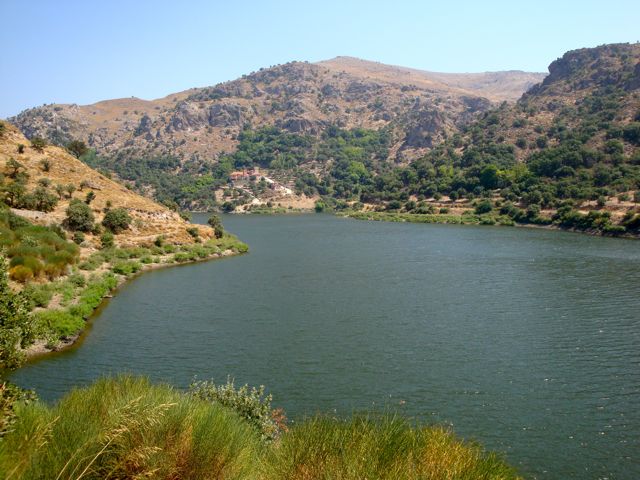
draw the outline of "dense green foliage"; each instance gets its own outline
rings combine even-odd
[[[308,194],[318,193],[348,198],[361,190],[363,185],[370,184],[375,172],[388,170],[385,161],[390,143],[390,134],[386,131],[374,131],[362,129],[344,130],[331,126],[320,138],[290,133],[275,127],[268,127],[257,130],[245,129],[239,136],[240,143],[235,153],[222,156],[216,164],[212,166],[196,157],[182,163],[177,158],[169,157],[148,159],[126,158],[125,153],[109,159],[97,156],[93,150],[80,159],[94,168],[115,172],[121,179],[132,182],[137,191],[144,192],[150,187],[156,199],[163,203],[188,207],[194,204],[202,208],[212,208],[217,205],[213,197],[213,190],[229,183],[229,174],[235,169],[260,167],[282,172],[297,178],[296,188]],[[310,164],[330,162],[333,166],[327,179],[322,180],[304,170]],[[233,202],[228,202],[229,210],[233,210]]]
[[[150,188],[156,200],[175,209],[178,205],[185,206],[197,204],[202,208],[212,209],[216,204],[212,194],[216,187],[226,183],[228,179],[228,172],[214,171],[202,161],[196,157],[183,163],[178,159],[172,156],[153,158],[127,158],[125,151],[111,158],[98,157],[93,149],[79,158],[86,164],[109,175],[111,171],[121,179],[131,184],[136,191],[146,194]]]
[[[115,234],[121,233],[123,231],[129,228],[129,226],[132,220],[126,209],[122,208],[118,208],[114,209],[111,209],[106,212],[102,221],[102,225],[110,231]]]
[[[66,217],[64,221],[65,226],[69,229],[84,232],[90,232],[94,227],[95,218],[91,209],[86,203],[78,199],[72,199],[66,210]]]
[[[497,455],[485,452],[478,446],[461,442],[446,430],[436,427],[413,427],[406,421],[395,416],[363,415],[344,420],[320,416],[296,423],[275,442],[266,442],[247,420],[233,408],[161,385],[153,386],[146,380],[124,376],[114,379],[100,380],[89,388],[74,390],[53,406],[36,403],[16,406],[17,419],[11,432],[0,444],[0,475],[21,479],[59,478],[113,479],[118,478],[194,479],[307,479],[316,478],[412,480],[461,479],[514,479],[519,477]]]
[[[34,328],[32,319],[28,316],[28,305],[26,297],[21,293],[15,293],[9,288],[6,267],[6,262],[4,256],[0,255],[0,371],[15,368],[22,362],[24,355],[20,348],[25,348],[34,340]]]

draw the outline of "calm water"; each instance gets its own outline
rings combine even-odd
[[[640,479],[640,242],[598,238],[558,232],[505,228],[361,222],[321,215],[277,217],[243,216],[224,217],[225,226],[251,245],[250,255],[151,272],[126,285],[93,322],[92,330],[80,348],[30,364],[14,374],[14,380],[53,400],[75,385],[87,384],[100,375],[123,371],[139,373],[185,387],[195,375],[220,381],[232,374],[238,383],[265,384],[291,418],[318,411],[348,413],[354,410],[389,406],[424,420],[451,424],[458,434],[503,452],[528,478]]]

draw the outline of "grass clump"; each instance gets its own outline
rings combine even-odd
[[[208,383],[196,384],[188,394],[164,385],[151,385],[147,380],[129,376],[120,376],[114,379],[103,379],[87,388],[73,390],[52,407],[39,403],[17,403],[12,406],[16,416],[11,430],[0,443],[0,471],[7,478],[122,479],[137,478],[170,479],[242,479],[277,480],[318,479],[461,480],[518,479],[517,473],[497,455],[485,452],[480,446],[460,441],[448,430],[438,427],[416,427],[400,417],[392,415],[356,415],[344,420],[320,415],[297,423],[289,430],[282,430],[277,440],[271,441],[256,428],[254,413],[267,415],[270,408],[264,400],[261,390],[235,389],[231,383],[218,388]]]
[[[167,386],[153,386],[143,379],[123,376],[113,380],[101,380],[89,388],[72,391],[51,409],[40,403],[15,407],[19,420],[14,426],[14,430],[0,445],[0,471],[5,473],[6,478],[35,479],[49,478],[78,479],[114,479],[137,478],[182,479],[233,479],[256,478],[257,464],[261,448],[260,441],[253,429],[232,411],[178,392]]]
[[[317,416],[300,423],[283,436],[281,442],[268,453],[265,465],[265,479],[299,479],[316,478],[414,480],[461,479],[475,480],[486,479],[507,479],[518,478],[513,469],[495,454],[485,452],[481,447],[460,441],[448,430],[438,427],[412,427],[405,419],[391,415],[376,416],[368,415],[356,415],[345,420],[324,416]]]

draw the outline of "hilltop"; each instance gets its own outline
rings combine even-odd
[[[91,123],[90,107],[48,106],[23,112],[15,119],[28,135],[47,135],[51,138],[86,138],[96,150],[82,161],[115,174],[141,193],[190,208],[222,208],[227,211],[287,203],[271,196],[263,176],[297,195],[289,204],[305,205],[318,199],[318,207],[419,215],[449,214],[445,221],[469,221],[469,214],[488,215],[471,221],[540,224],[615,234],[637,232],[634,216],[638,197],[640,118],[640,44],[614,44],[568,52],[550,64],[548,75],[513,71],[472,74],[442,74],[381,64],[345,56],[313,64],[297,62],[271,67],[213,87],[191,90],[158,101],[153,117],[139,110],[140,121],[127,124]]]
[[[235,80],[204,88],[196,88],[151,101],[134,98],[109,100],[86,106],[53,104],[27,110],[11,119],[28,137],[40,136],[62,145],[75,138],[84,141],[102,155],[112,155],[123,152],[130,157],[171,155],[185,162],[195,157],[208,162],[215,161],[221,153],[234,151],[241,129],[274,125],[288,132],[318,135],[330,124],[343,128],[392,129],[395,133],[395,151],[404,152],[409,158],[438,142],[490,107],[494,101],[513,100],[545,75],[517,72],[505,72],[474,74],[440,74],[386,65],[345,57],[317,63],[294,62],[262,69]]]

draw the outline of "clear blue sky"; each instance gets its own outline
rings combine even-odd
[[[515,69],[545,72],[548,64],[567,50],[617,42],[640,41],[640,0],[526,1],[387,1],[309,0],[261,2],[255,1],[144,1],[0,0],[0,119],[44,103],[91,103],[104,99],[133,96],[150,99],[192,87],[212,85],[264,67],[293,60],[317,61],[343,55],[434,71],[460,72]]]

